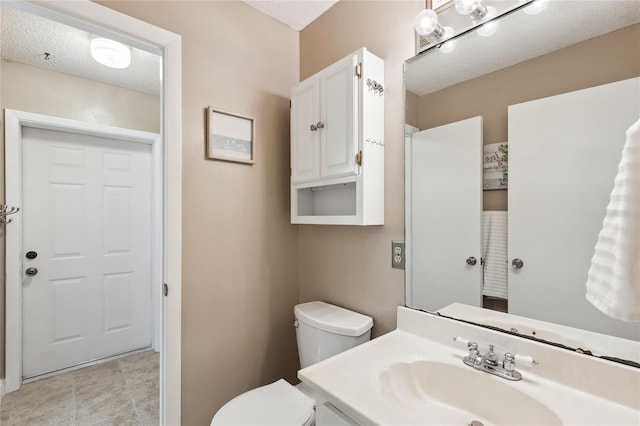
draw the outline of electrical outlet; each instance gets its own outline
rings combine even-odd
[[[392,241],[392,268],[401,269],[405,269],[405,243],[402,241]]]

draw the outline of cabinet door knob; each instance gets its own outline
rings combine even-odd
[[[474,265],[477,263],[477,259],[475,257],[471,256],[466,259],[466,263],[469,265],[473,266]]]
[[[310,129],[310,131],[314,131],[318,130],[318,126],[317,128],[315,124],[311,124]]]
[[[519,269],[523,267],[524,263],[521,259],[515,258],[512,262],[512,267],[516,269]]]
[[[316,125],[317,129],[321,129],[325,127],[324,122],[323,124],[320,120]]]

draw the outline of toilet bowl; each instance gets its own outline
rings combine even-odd
[[[333,305],[322,302],[309,302],[294,306],[296,336],[301,367],[303,368],[356,346],[369,340],[373,321],[370,317]],[[250,390],[230,400],[215,414],[211,422],[213,426],[230,425],[256,425],[305,426],[315,424],[315,398],[311,389],[303,383],[293,386],[283,379],[273,383]]]
[[[283,378],[273,383],[247,391],[228,402],[217,412],[212,420],[211,425],[246,425],[309,426],[314,424],[314,400],[288,383]]]

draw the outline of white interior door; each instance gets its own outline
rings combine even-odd
[[[410,178],[410,214],[411,256],[408,275],[411,279],[411,289],[407,295],[407,304],[433,311],[456,302],[482,307],[481,225],[482,211],[482,116],[469,119],[414,133],[410,146],[411,153]],[[475,264],[467,264],[467,258],[475,257]]]
[[[587,274],[616,175],[627,130],[640,116],[640,79],[636,78],[519,104],[509,107],[509,240],[508,245],[509,263],[516,257],[524,262],[520,269],[509,268],[509,313],[638,340],[639,325],[610,319],[585,300]]]
[[[23,377],[30,377],[112,355],[150,346],[152,325],[151,294],[151,145],[24,127],[23,132],[23,213],[24,269],[37,267],[37,275],[30,276],[25,273],[23,284]],[[34,259],[28,259],[26,253],[32,251],[38,254]]]

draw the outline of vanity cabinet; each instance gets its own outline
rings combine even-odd
[[[305,80],[291,90],[291,223],[302,224],[382,225],[384,213],[384,61],[362,48]]]
[[[336,407],[321,396],[317,401],[316,408],[316,426],[358,426],[362,423],[355,421],[352,417]]]

